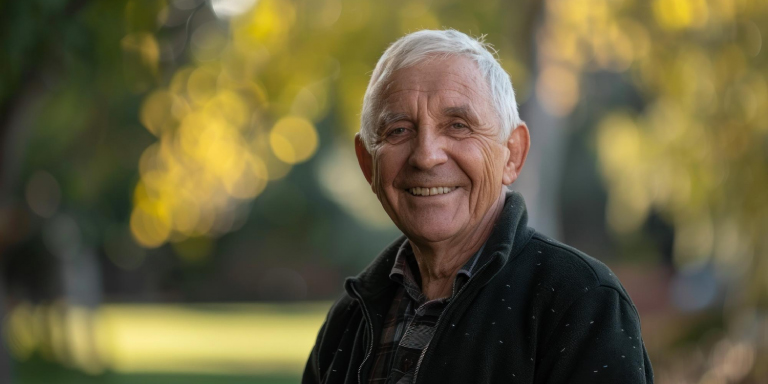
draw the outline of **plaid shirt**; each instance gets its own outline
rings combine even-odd
[[[390,279],[399,283],[399,286],[383,324],[381,338],[374,355],[374,363],[369,380],[369,384],[408,384],[412,381],[422,353],[431,341],[438,320],[444,309],[471,276],[473,271],[479,268],[478,264],[483,247],[469,259],[459,271],[454,281],[450,297],[428,300],[421,290],[421,278],[416,260],[407,238],[400,247],[390,274]]]

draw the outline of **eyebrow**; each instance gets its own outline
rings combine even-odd
[[[380,132],[385,127],[392,123],[409,119],[409,115],[405,113],[399,112],[388,112],[386,111],[381,113],[379,119],[378,118],[377,131]]]
[[[471,123],[476,124],[478,120],[476,115],[473,112],[469,105],[464,104],[464,105],[448,107],[444,108],[442,112],[444,115],[463,118],[464,119]]]

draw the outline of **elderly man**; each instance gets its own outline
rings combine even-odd
[[[361,129],[354,142],[361,170],[390,218],[405,235],[386,248],[360,275],[346,280],[344,295],[333,305],[321,330],[304,372],[303,383],[652,383],[652,369],[641,337],[638,313],[619,281],[603,263],[528,228],[523,196],[506,188],[520,175],[529,147],[529,131],[519,117],[510,79],[483,43],[455,30],[415,32],[400,39],[387,49],[375,68],[364,100]]]

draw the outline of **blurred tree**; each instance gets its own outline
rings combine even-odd
[[[545,104],[554,112],[566,113],[574,108],[585,74],[603,71],[618,72],[641,93],[645,101],[639,111],[629,104],[627,108],[606,110],[596,130],[596,147],[609,194],[606,221],[617,234],[637,232],[653,210],[674,227],[673,264],[683,272],[714,266],[718,279],[729,286],[726,316],[730,338],[752,340],[745,345],[730,343],[726,351],[764,351],[757,358],[765,361],[765,329],[760,319],[768,303],[768,210],[768,123],[768,55],[762,45],[768,23],[768,2],[757,0],[660,0],[654,1],[546,0],[546,22],[540,33],[540,66],[543,72],[535,87],[552,96]],[[728,374],[725,361],[717,361],[707,369],[701,367],[702,374],[737,382],[746,378],[752,366]],[[751,376],[755,380],[768,374],[764,365],[755,364]]]
[[[0,276],[4,296],[0,316],[6,311],[5,303],[13,307],[26,300],[49,301],[61,296],[73,304],[96,305],[101,293],[99,270],[95,250],[101,246],[100,226],[115,223],[121,207],[130,208],[124,199],[114,199],[133,182],[136,156],[129,147],[146,140],[149,135],[131,127],[139,97],[125,86],[119,42],[123,35],[122,24],[115,28],[115,20],[123,20],[127,2],[49,1],[27,1],[0,3],[0,46],[4,55],[0,65],[0,261],[2,268]],[[151,20],[155,19],[159,8],[145,7]],[[0,370],[0,382],[11,382],[6,370]]]

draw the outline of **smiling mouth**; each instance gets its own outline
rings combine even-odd
[[[459,187],[433,187],[429,188],[425,187],[413,187],[415,188],[410,188],[406,190],[411,194],[415,196],[429,196],[445,194],[449,193],[458,188]]]

